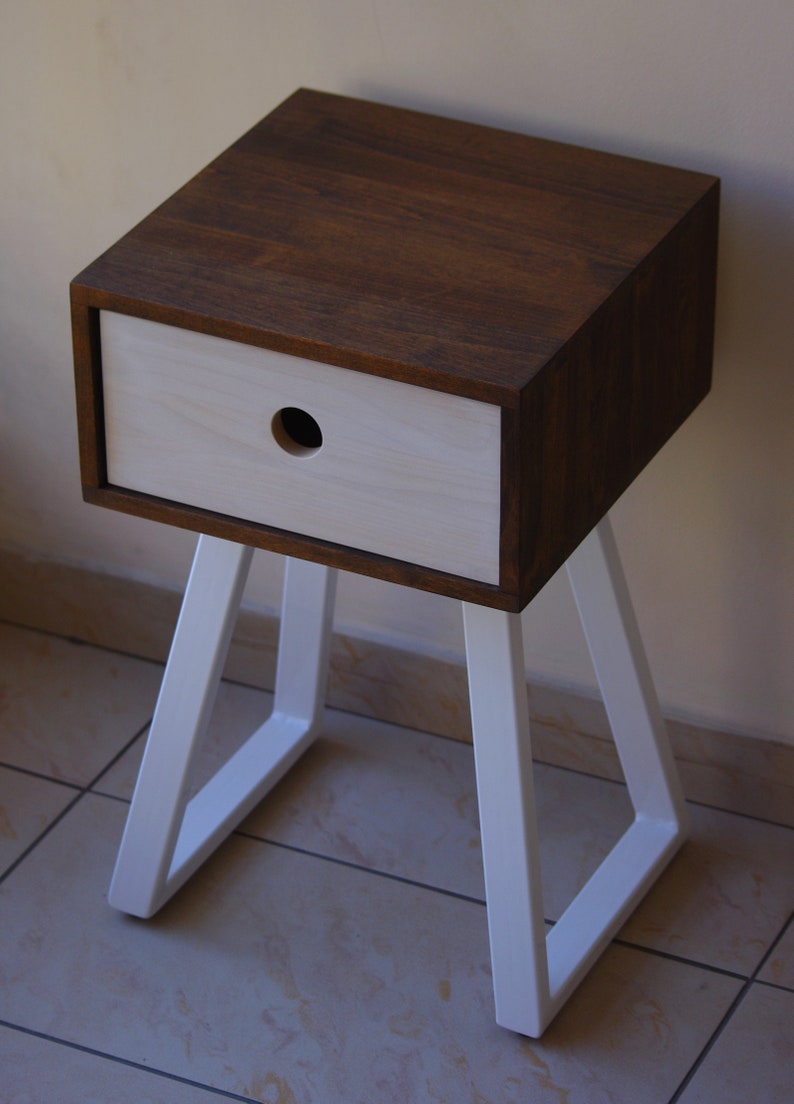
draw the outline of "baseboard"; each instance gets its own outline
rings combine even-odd
[[[145,583],[53,561],[31,559],[17,553],[0,550],[0,619],[154,660],[165,661],[179,608],[180,594]],[[328,703],[343,710],[461,740],[471,740],[465,669],[459,664],[343,634],[334,634]],[[670,721],[668,725],[685,792],[690,800],[794,827],[794,746]],[[540,761],[615,780],[622,776],[601,702],[553,687],[531,684],[528,688],[535,756]],[[226,669],[227,676],[243,683],[272,689],[277,645],[277,619],[251,610],[241,611]]]

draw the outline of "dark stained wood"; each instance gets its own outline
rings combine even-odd
[[[72,292],[81,468],[86,498],[108,506],[505,609],[522,609],[709,390],[714,315],[718,182],[706,175],[303,89],[293,95],[77,277]],[[111,488],[106,481],[100,357],[95,326],[98,309],[113,310],[500,405],[502,409],[501,583],[495,588]]]
[[[710,387],[712,354],[716,257],[717,189],[711,189],[681,224],[622,285],[523,392],[521,424],[520,608],[534,596],[706,395]]]
[[[107,480],[105,445],[100,339],[97,311],[89,307],[79,289],[73,287],[71,307],[73,350],[75,370],[76,401],[78,420],[81,479],[84,487],[102,487]]]

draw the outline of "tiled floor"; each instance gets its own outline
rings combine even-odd
[[[435,1104],[764,1103],[794,1100],[794,830],[702,807],[693,807],[693,837],[540,1042],[519,1037],[494,1026],[471,748],[450,741],[341,714],[329,714],[322,737],[263,806],[152,921],[135,921],[107,907],[106,890],[161,672],[157,665],[0,624],[0,1100],[4,1102],[179,1104],[222,1098],[282,1104]],[[630,807],[621,786],[541,765],[538,774],[547,917],[552,922],[626,824]],[[202,769],[207,772],[270,708],[267,694],[224,684]]]

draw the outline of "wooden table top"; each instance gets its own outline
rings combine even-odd
[[[338,365],[508,405],[516,404],[518,392],[549,362],[715,186],[713,177],[591,150],[309,90],[299,90],[139,224],[76,279],[76,285],[98,292],[101,305]]]

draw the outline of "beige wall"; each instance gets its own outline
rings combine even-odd
[[[794,355],[794,4],[787,0],[344,0],[0,0],[0,545],[176,585],[186,577],[193,537],[83,505],[79,495],[67,307],[67,282],[84,265],[299,84],[378,99],[715,172],[724,180],[718,337],[714,393],[619,503],[614,520],[662,700],[670,714],[794,743],[794,563],[793,456]],[[353,632],[454,653],[463,648],[459,611],[450,601],[348,576],[341,589],[339,620]],[[529,667],[537,676],[583,687],[593,682],[564,578],[556,578],[525,615]],[[276,605],[280,563],[259,555],[248,597],[256,604]]]

